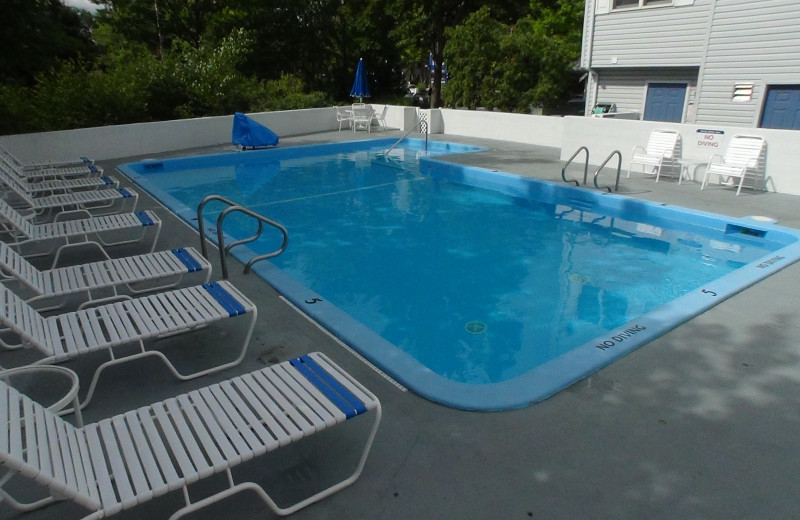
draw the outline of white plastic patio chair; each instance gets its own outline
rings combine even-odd
[[[371,125],[374,114],[374,109],[370,106],[362,105],[364,106],[359,106],[353,105],[353,117],[352,128],[355,133],[360,127],[371,133]]]
[[[348,128],[351,128],[353,120],[352,109],[346,107],[336,106],[336,115],[337,121],[339,125],[339,131],[341,131],[343,124],[346,123]]]
[[[680,176],[680,167],[677,161],[681,158],[682,141],[679,133],[671,130],[652,130],[646,147],[634,146],[627,174],[628,179],[634,164],[640,165],[644,174],[656,176],[657,183],[665,168],[675,171]],[[646,171],[647,166],[651,167],[651,171]]]
[[[32,365],[57,364],[94,352],[104,352],[110,357],[96,368],[81,407],[86,406],[91,399],[102,371],[111,366],[150,356],[161,359],[177,379],[186,380],[223,370],[238,365],[244,357],[255,322],[257,313],[255,305],[226,280],[99,305],[76,311],[45,317],[5,286],[0,285],[0,348],[11,351],[30,346],[39,357]],[[199,369],[186,373],[180,372],[165,353],[152,347],[160,339],[190,332],[212,324],[238,317],[250,320],[248,325],[239,325],[239,319],[233,319],[232,330],[244,337],[239,354],[232,360],[204,369]],[[224,348],[234,348],[226,338]],[[3,367],[9,363],[4,357]]]
[[[152,252],[161,229],[161,221],[153,211],[142,211],[94,217],[82,210],[60,213],[52,223],[36,224],[4,201],[0,199],[0,240],[10,245],[22,255],[26,257],[43,256],[55,253],[58,248],[64,245],[94,241],[98,243],[112,256],[111,249],[122,246],[139,245],[142,251]]]
[[[173,491],[182,490],[186,504],[169,517],[174,520],[247,490],[255,493],[278,515],[288,515],[335,493],[355,482],[362,472],[381,419],[381,406],[376,396],[321,353],[313,353],[92,423],[79,428],[0,380],[0,419],[6,426],[0,439],[0,461],[6,474],[0,483],[4,485],[12,478],[24,478],[27,489],[47,492],[47,497],[25,504],[0,487],[0,498],[19,511],[31,511],[60,500],[70,500],[88,510],[85,520],[104,518]],[[280,507],[259,483],[235,479],[248,460],[254,471],[269,472],[270,458],[260,456],[353,418],[372,415],[373,421],[354,471],[346,478],[289,506]],[[227,487],[193,503],[188,485],[221,472],[226,475]]]
[[[376,110],[373,114],[373,118],[378,124],[378,125],[384,129],[386,129],[386,125],[385,118],[389,109],[388,105],[385,105],[379,114]]]
[[[723,155],[716,154],[711,157],[707,165],[701,187],[701,191],[707,185],[710,175],[717,175],[721,183],[733,183],[733,179],[738,179],[737,197],[745,183],[755,189],[765,189],[766,142],[761,136],[741,135],[734,135],[729,142]]]
[[[87,157],[80,157],[76,156],[72,157],[61,157],[53,159],[29,161],[24,161],[20,159],[8,149],[0,145],[0,155],[7,157],[18,167],[23,170],[52,169],[64,168],[87,167],[94,164],[93,160]]]
[[[5,243],[0,242],[0,281],[40,312],[58,309],[71,309],[87,302],[124,294],[135,295],[173,288],[207,283],[211,274],[211,264],[194,248],[180,248],[115,259],[110,259],[98,244],[95,252],[106,258],[105,260],[40,270]]]

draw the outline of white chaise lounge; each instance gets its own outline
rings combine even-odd
[[[61,169],[70,168],[86,167],[94,165],[94,160],[84,156],[69,156],[52,159],[28,161],[22,160],[5,147],[0,146],[0,155],[9,159],[14,165],[23,170]]]
[[[81,406],[85,406],[91,399],[101,372],[110,366],[150,356],[160,358],[175,376],[182,380],[191,379],[238,365],[244,357],[257,316],[256,306],[228,281],[223,281],[168,291],[45,317],[5,286],[0,285],[0,348],[10,351],[28,347],[39,357],[32,364],[57,364],[94,352],[105,352],[110,359],[101,363],[95,371]],[[152,347],[160,339],[190,332],[232,318],[232,332],[244,337],[237,356],[211,367],[182,374],[163,352]],[[221,346],[226,349],[237,349],[228,338]],[[6,361],[7,355],[0,356],[0,365],[11,368]],[[238,321],[249,318],[249,324],[239,325]]]
[[[152,252],[161,229],[161,221],[153,211],[141,211],[94,217],[82,210],[60,213],[54,222],[37,224],[2,200],[0,200],[0,239],[13,247],[25,257],[44,256],[55,253],[58,248],[63,245],[93,241],[99,243],[112,256],[111,251],[118,247],[136,245],[140,247],[141,251]]]
[[[0,462],[7,473],[0,483],[5,485],[10,477],[26,479],[30,486],[44,491],[50,496],[24,504],[0,487],[0,499],[19,510],[34,510],[58,500],[70,500],[89,511],[83,519],[101,519],[173,491],[182,490],[186,504],[169,518],[174,520],[244,491],[252,491],[279,515],[287,515],[322,499],[353,483],[361,474],[381,418],[381,407],[377,397],[323,354],[313,353],[81,427],[76,427],[0,380],[0,422],[6,425],[0,432]],[[269,457],[258,457],[361,415],[373,417],[373,423],[354,471],[346,478],[290,506],[280,507],[259,483],[237,481],[239,465],[252,460],[262,472],[270,466]],[[192,503],[188,485],[218,473],[227,475],[227,488]]]
[[[114,259],[108,258],[104,250],[98,246],[94,249],[98,256],[105,256],[105,260],[40,270],[19,254],[10,245],[0,242],[0,281],[39,311],[58,309],[73,309],[84,303],[125,294],[133,295],[192,285],[207,283],[211,274],[211,264],[194,248],[179,248]]]

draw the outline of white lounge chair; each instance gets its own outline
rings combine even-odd
[[[50,194],[63,193],[93,189],[106,189],[117,188],[119,184],[118,179],[108,176],[67,178],[63,179],[51,179],[32,182],[26,177],[22,176],[0,157],[0,183],[15,187],[35,197]]]
[[[14,154],[5,147],[0,146],[0,155],[7,157],[17,166],[21,169],[26,170],[49,169],[80,167],[86,167],[94,164],[94,160],[87,157],[64,157],[46,160],[26,161],[21,160]]]
[[[646,147],[634,146],[627,174],[628,179],[634,164],[641,165],[643,173],[656,176],[657,183],[664,169],[674,170],[676,175],[680,175],[680,166],[677,161],[681,158],[681,149],[682,145],[680,133],[670,130],[652,130]],[[645,167],[651,167],[651,171],[646,171]]]
[[[85,406],[91,399],[102,371],[110,366],[150,356],[160,357],[176,378],[188,380],[238,365],[244,357],[255,322],[257,313],[255,305],[227,281],[222,281],[148,295],[66,313],[45,317],[5,286],[0,285],[0,348],[10,351],[30,346],[39,357],[30,365],[58,364],[92,352],[106,352],[110,358],[97,366],[81,407]],[[244,337],[239,354],[233,360],[187,373],[181,373],[162,351],[151,348],[153,343],[160,339],[190,332],[220,321],[240,317],[249,320],[249,325],[234,324],[235,331]],[[0,357],[4,368],[9,362]]]
[[[371,125],[374,114],[374,110],[371,106],[361,105],[362,106],[353,105],[353,116],[352,127],[354,132],[356,131],[361,127],[371,133]]]
[[[26,191],[26,186],[22,184],[20,180],[8,175],[5,171],[0,171],[0,180],[9,190],[4,197],[7,202],[20,207],[29,208],[37,212],[37,218],[41,221],[49,221],[57,212],[73,209],[84,209],[95,215],[100,215],[134,211],[138,200],[138,193],[131,189],[123,188],[102,189],[86,191],[67,192],[35,197]]]
[[[47,497],[31,503],[22,503],[0,487],[0,498],[19,511],[34,510],[59,500],[70,500],[88,510],[85,520],[104,518],[173,491],[182,490],[186,505],[169,517],[174,520],[244,491],[254,492],[278,515],[288,515],[335,493],[356,481],[363,469],[381,419],[381,407],[377,397],[323,354],[313,353],[80,427],[75,426],[0,380],[0,422],[6,425],[0,438],[0,461],[6,473],[3,484],[13,477],[25,479],[28,489],[44,491]],[[268,472],[270,461],[260,456],[356,417],[372,414],[373,421],[360,456],[350,476],[290,506],[280,507],[257,482],[237,482],[236,476],[248,460],[253,471]],[[219,473],[227,475],[227,488],[192,503],[188,488],[190,484]]]
[[[723,155],[716,154],[711,157],[707,165],[701,187],[701,191],[707,185],[710,175],[717,175],[721,183],[733,183],[734,179],[738,179],[737,196],[740,194],[742,187],[746,184],[755,189],[765,189],[766,142],[761,136],[741,135],[734,135],[729,142]]]
[[[161,228],[161,221],[153,211],[141,211],[94,217],[82,210],[60,213],[53,223],[36,224],[4,201],[0,199],[0,240],[9,244],[24,257],[43,256],[52,254],[63,245],[93,241],[99,243],[112,257],[111,248],[139,244],[142,251],[153,252]]]
[[[336,106],[336,115],[337,121],[339,125],[339,131],[341,131],[343,124],[347,124],[349,129],[352,125],[353,118],[352,113],[352,109],[345,107]]]
[[[103,298],[114,297],[124,294],[134,295],[209,282],[212,265],[194,248],[180,248],[115,259],[108,258],[107,253],[98,246],[100,256],[106,256],[105,260],[40,270],[5,243],[0,242],[0,280],[39,311],[77,307],[81,304]]]

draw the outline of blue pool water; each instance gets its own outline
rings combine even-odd
[[[517,407],[545,398],[798,258],[799,245],[794,231],[748,219],[732,219],[437,161],[436,154],[474,151],[461,145],[433,143],[426,153],[421,142],[411,140],[385,158],[379,156],[393,141],[378,141],[290,148],[128,164],[121,169],[193,225],[197,205],[204,196],[218,193],[285,225],[291,234],[287,251],[254,269],[304,311],[409,388],[433,400],[466,409],[499,409]],[[280,236],[270,233],[257,242],[234,250],[241,259],[278,248]],[[235,239],[250,236],[255,226],[236,216],[226,221],[224,232]],[[205,214],[211,227],[222,207],[211,204]]]

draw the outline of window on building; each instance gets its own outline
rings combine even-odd
[[[613,0],[613,5],[614,9],[638,8],[643,7],[649,6],[666,5],[672,5],[674,0]]]

